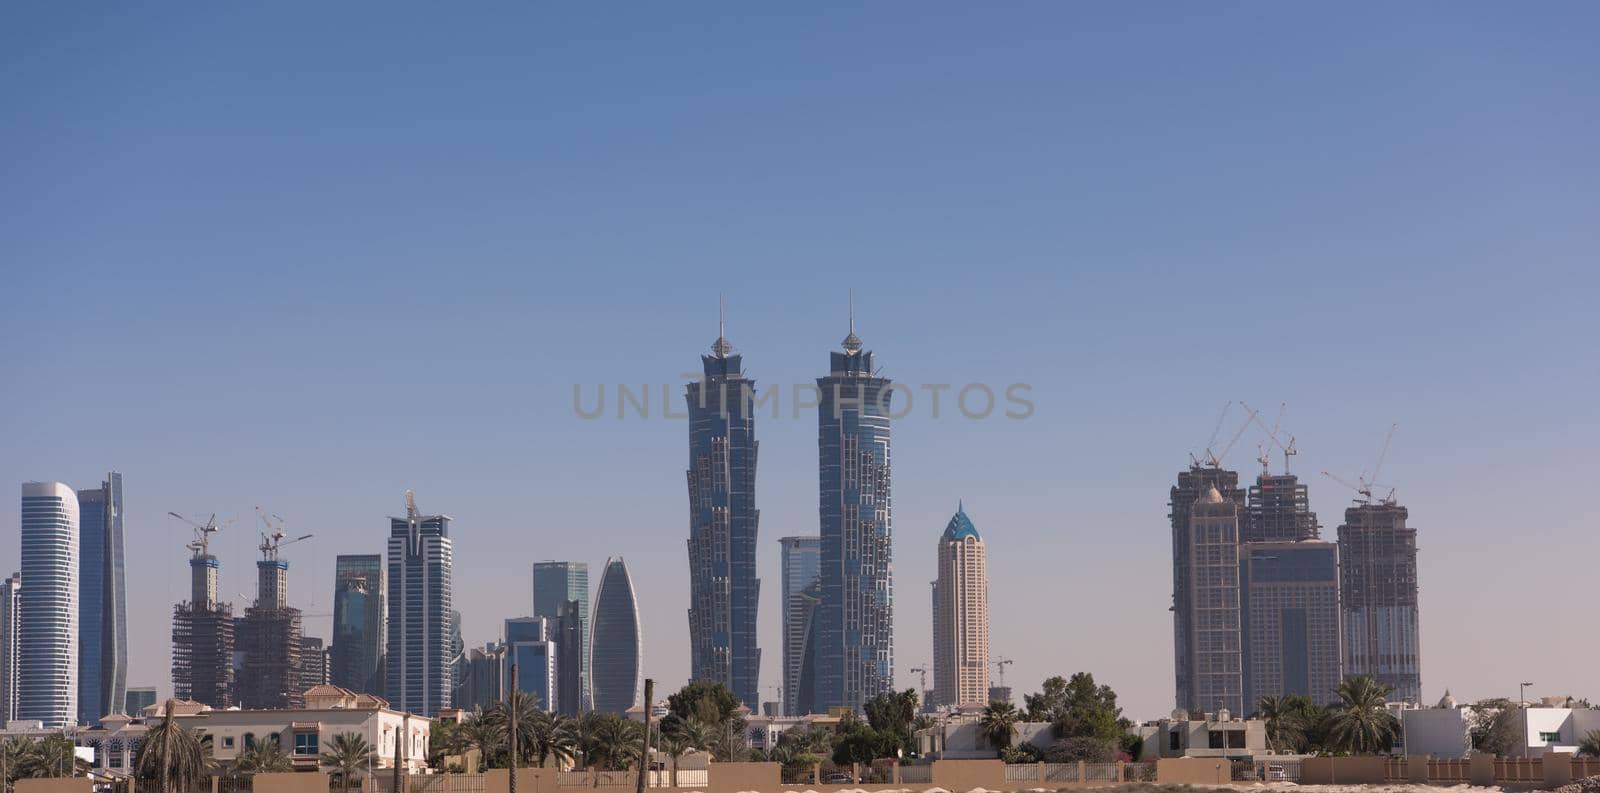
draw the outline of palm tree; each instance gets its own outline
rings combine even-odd
[[[174,700],[167,700],[163,719],[149,731],[135,763],[138,779],[160,781],[160,790],[172,793],[200,793],[211,790],[208,775],[209,762],[200,740],[194,732],[181,726],[174,714]]]
[[[480,771],[491,763],[498,754],[503,741],[502,733],[495,724],[495,719],[483,711],[478,711],[462,723],[456,731],[462,746],[466,749],[476,749],[479,753],[479,767],[475,770]]]
[[[560,715],[544,711],[536,711],[529,723],[518,728],[519,741],[524,746],[524,758],[537,761],[539,767],[543,768],[549,758],[554,757],[558,765],[574,758],[576,743],[570,720]]]
[[[1581,741],[1578,747],[1578,754],[1589,757],[1593,757],[1600,758],[1600,730],[1590,730]]]
[[[1302,721],[1302,708],[1293,695],[1283,696],[1269,694],[1262,696],[1258,703],[1255,718],[1264,721],[1267,741],[1269,750],[1277,751],[1297,747],[1305,736],[1305,727]]]
[[[671,780],[675,785],[677,777],[676,772],[680,757],[691,749],[704,750],[711,744],[706,726],[699,719],[681,717],[676,714],[669,714],[661,721],[661,748],[668,753],[672,761]]]
[[[342,793],[348,793],[357,774],[369,768],[375,759],[373,749],[362,736],[356,733],[342,733],[334,736],[328,749],[321,754],[320,765],[330,771],[331,775],[340,781]]]
[[[1016,707],[1011,702],[993,701],[983,710],[979,725],[981,733],[996,752],[1003,753],[1010,747],[1015,734],[1019,713]]]
[[[1369,677],[1361,676],[1342,681],[1338,689],[1339,702],[1330,710],[1327,727],[1329,748],[1335,751],[1353,754],[1375,754],[1392,746],[1399,732],[1398,720],[1386,707],[1387,697],[1392,688]]]
[[[22,769],[31,753],[32,741],[17,736],[0,741],[0,790],[10,791],[12,783],[22,776]]]
[[[277,740],[262,740],[241,752],[233,766],[233,773],[247,778],[259,773],[280,773],[293,771],[293,763]]]
[[[640,723],[613,713],[590,713],[585,716],[581,725],[582,733],[581,746],[586,766],[603,770],[627,770],[635,757],[635,747],[639,744],[642,727]]]
[[[87,771],[88,766],[76,758],[74,743],[63,734],[52,734],[38,740],[26,741],[22,754],[16,766],[18,777],[36,779],[75,776],[79,770]]]

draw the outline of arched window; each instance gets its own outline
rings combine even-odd
[[[246,750],[253,748],[255,745],[255,734],[252,732],[246,732],[243,737],[243,743]]]

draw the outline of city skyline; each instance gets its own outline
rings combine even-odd
[[[1600,435],[1594,412],[1595,185],[1600,183],[1592,35],[1600,9],[1575,3],[1530,10],[1474,2],[1371,10],[1298,6],[1180,9],[1160,18],[1115,6],[1034,6],[1008,15],[974,8],[736,9],[505,9],[478,15],[330,8],[320,26],[289,8],[98,9],[93,26],[69,7],[14,6],[0,32],[1,75],[17,131],[0,200],[7,254],[0,366],[15,377],[0,418],[0,480],[94,484],[113,468],[124,473],[130,684],[168,686],[171,605],[188,598],[188,528],[165,513],[240,519],[215,537],[222,600],[243,609],[256,583],[252,505],[267,504],[316,537],[291,549],[290,602],[309,614],[330,613],[335,555],[385,552],[381,531],[408,486],[457,519],[454,602],[468,646],[482,646],[524,602],[531,560],[627,558],[637,592],[649,674],[662,686],[688,677],[684,423],[661,416],[663,383],[675,414],[696,352],[714,335],[719,290],[751,377],[765,384],[811,383],[847,325],[847,292],[888,377],[913,386],[917,409],[894,425],[895,524],[942,527],[958,493],[1005,533],[989,550],[992,647],[1019,695],[1049,675],[1088,671],[1118,691],[1129,716],[1158,717],[1172,709],[1171,542],[1163,496],[1229,400],[1288,405],[1297,471],[1330,540],[1351,497],[1319,471],[1353,481],[1377,459],[1386,427],[1401,424],[1383,472],[1418,528],[1423,700],[1562,692],[1585,686],[1600,639],[1577,635],[1568,654],[1481,646],[1485,624],[1559,631],[1558,616],[1528,611],[1505,566],[1541,564],[1527,538],[1577,559],[1600,553],[1585,493]],[[762,700],[781,678],[778,538],[818,531],[815,416],[760,414]],[[932,637],[922,585],[935,561],[931,542],[897,541],[896,688],[914,687]],[[933,419],[927,383],[1032,384],[1033,416],[970,421],[949,410]],[[650,419],[577,419],[572,386],[653,384]],[[1044,581],[1067,603],[1099,603],[1119,592],[1117,609],[1074,608],[1044,631],[1023,603]],[[20,570],[19,513],[0,510],[0,575]],[[1540,602],[1585,603],[1582,576],[1547,576]],[[1263,436],[1252,427],[1224,463],[1243,472]],[[115,390],[63,387],[91,371]],[[306,617],[307,634],[329,638],[330,618]]]

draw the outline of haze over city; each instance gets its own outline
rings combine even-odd
[[[778,537],[818,531],[815,412],[791,416],[788,387],[823,376],[850,320],[885,375],[905,384],[1028,384],[1028,417],[933,415],[924,400],[894,427],[895,675],[904,689],[931,655],[927,589],[938,538],[960,499],[987,543],[992,650],[1020,695],[1050,675],[1087,671],[1114,687],[1129,717],[1157,718],[1173,705],[1169,486],[1203,449],[1228,401],[1278,414],[1301,453],[1292,459],[1329,540],[1353,494],[1319,471],[1352,480],[1374,466],[1390,424],[1399,423],[1383,469],[1418,530],[1424,700],[1518,695],[1593,695],[1600,639],[1578,627],[1600,546],[1588,487],[1597,469],[1597,232],[1594,6],[1175,7],[1157,21],[1135,8],[1042,5],[995,9],[883,4],[849,10],[724,6],[476,10],[322,7],[137,9],[13,6],[0,13],[0,109],[11,145],[0,151],[0,266],[4,266],[0,482],[55,480],[89,488],[113,468],[125,476],[131,684],[170,690],[171,604],[186,598],[189,528],[166,513],[239,519],[216,538],[224,597],[243,603],[254,590],[257,504],[313,538],[288,549],[290,603],[308,611],[306,634],[327,639],[335,554],[380,552],[409,487],[422,510],[454,518],[456,603],[468,647],[499,637],[502,620],[529,612],[531,562],[626,557],[639,597],[645,673],[670,690],[689,677],[685,421],[661,415],[663,383],[681,413],[683,384],[717,337],[719,295],[726,297],[726,334],[759,384],[783,388],[779,418],[758,417],[761,697],[780,681]],[[0,575],[18,568],[18,511],[0,509]],[[1263,432],[1250,426],[1224,462],[1251,478]],[[615,417],[616,385],[650,388],[649,416]],[[607,416],[583,420],[573,398],[610,389]]]

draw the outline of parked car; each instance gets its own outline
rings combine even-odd
[[[841,773],[826,774],[822,782],[824,784],[853,784],[854,780],[849,774]]]

